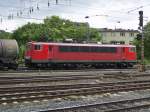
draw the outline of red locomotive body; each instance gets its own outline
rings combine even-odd
[[[25,53],[25,64],[28,66],[40,67],[42,66],[46,67],[56,65],[75,65],[79,64],[92,65],[96,67],[103,66],[116,66],[120,67],[122,66],[126,67],[133,66],[136,62],[136,50],[135,46],[131,45],[109,45],[91,44],[87,44],[67,43],[55,43],[35,42],[29,42],[27,45],[27,50]]]

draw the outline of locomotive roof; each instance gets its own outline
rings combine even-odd
[[[28,42],[34,44],[39,44],[50,45],[54,45],[67,46],[99,46],[103,47],[101,46],[106,47],[136,47],[133,45],[119,45],[105,44],[97,44],[89,43],[85,44],[79,43],[59,43],[45,42]]]

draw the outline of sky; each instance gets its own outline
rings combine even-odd
[[[128,29],[135,29],[135,31],[138,27],[139,21],[139,15],[138,11],[143,10],[144,14],[144,24],[146,24],[150,19],[150,0],[58,0],[58,4],[56,6],[55,0],[0,0],[0,30],[3,30],[11,32],[15,30],[19,27],[30,22],[38,23],[42,23],[44,18],[54,15],[60,16],[61,18],[68,19],[79,22],[88,22],[90,25],[90,27],[99,28],[109,28],[113,29],[117,28]],[[30,9],[32,9],[33,7],[33,12],[30,13]],[[85,16],[89,16],[89,18],[85,18]],[[50,5],[48,8],[48,1]]]

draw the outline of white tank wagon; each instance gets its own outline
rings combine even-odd
[[[4,68],[5,67],[9,68],[16,69],[18,65],[17,62],[17,60],[19,52],[18,44],[16,40],[12,39],[0,39],[0,68]]]

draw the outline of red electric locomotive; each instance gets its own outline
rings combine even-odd
[[[135,46],[131,45],[111,45],[91,44],[87,44],[67,43],[59,43],[33,42],[29,42],[27,45],[27,49],[25,53],[25,62],[26,66],[31,67],[49,67],[61,65],[66,66],[86,65],[88,65],[96,67],[121,67],[132,67],[135,63],[136,65],[136,50]]]

